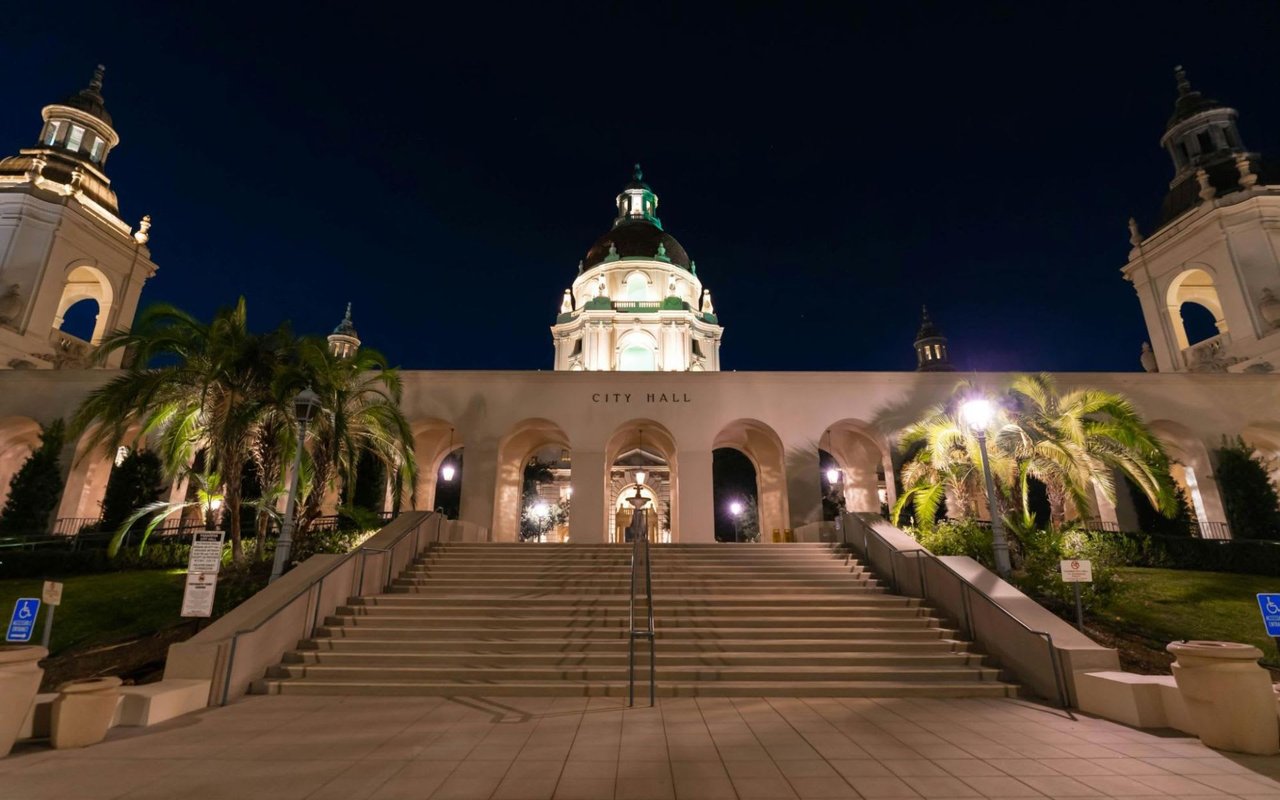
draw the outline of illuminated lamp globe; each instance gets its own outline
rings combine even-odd
[[[829,468],[826,472],[826,477],[829,484],[834,484],[838,482],[840,477],[840,471],[835,468]]]
[[[736,517],[742,513],[743,507],[741,503],[737,501],[733,501],[730,505],[729,509],[732,515]]]
[[[549,514],[549,506],[545,503],[540,502],[532,507],[531,511],[535,517],[544,518]]]
[[[296,419],[303,425],[309,424],[321,408],[321,398],[308,386],[296,395],[293,401]]]
[[[443,481],[447,482],[451,482],[455,475],[455,467],[451,464],[446,463],[441,467],[440,474]]]
[[[994,408],[991,402],[984,398],[975,398],[965,402],[961,408],[961,416],[966,425],[976,432],[985,431],[990,424],[994,416]]]
[[[635,483],[642,485],[644,484],[647,476],[645,471],[641,470],[637,470],[634,475]]]

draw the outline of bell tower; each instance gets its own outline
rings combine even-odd
[[[1154,231],[1144,236],[1136,220],[1129,219],[1131,251],[1122,272],[1137,293],[1151,341],[1140,350],[1142,366],[1150,372],[1271,372],[1280,365],[1280,171],[1244,146],[1237,124],[1238,112],[1192,88],[1184,68],[1175,69],[1177,98],[1160,145],[1170,156],[1174,172]]]
[[[85,366],[93,348],[112,330],[128,328],[134,318],[142,286],[157,271],[149,252],[150,216],[144,216],[136,230],[123,220],[106,169],[107,160],[120,141],[102,95],[104,68],[98,65],[86,87],[65,100],[44,107],[36,146],[19,150],[19,155],[0,158],[0,368],[52,368]],[[67,312],[85,301],[96,307],[91,324],[75,332],[66,330]],[[124,354],[116,353],[108,366],[118,366]]]

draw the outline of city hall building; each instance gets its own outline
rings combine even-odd
[[[433,509],[445,482],[460,484],[460,518],[499,542],[517,539],[525,502],[522,476],[533,457],[548,464],[555,478],[541,489],[548,503],[569,500],[570,519],[558,536],[578,542],[618,541],[627,498],[639,489],[648,501],[657,539],[675,542],[713,541],[713,451],[733,447],[755,466],[760,531],[767,543],[775,530],[812,538],[823,519],[823,495],[841,494],[849,511],[875,511],[894,503],[897,433],[951,393],[957,383],[943,333],[925,316],[914,344],[918,367],[914,372],[721,372],[723,328],[696,264],[659,216],[659,198],[638,168],[617,196],[613,223],[586,251],[551,323],[551,371],[404,371],[403,409],[412,425],[420,472],[414,503]],[[1158,228],[1145,234],[1131,221],[1131,248],[1121,274],[1134,285],[1151,340],[1141,351],[1142,372],[1060,374],[1060,386],[1088,385],[1125,394],[1164,442],[1204,535],[1229,536],[1211,454],[1225,437],[1241,436],[1267,456],[1280,456],[1280,256],[1280,177],[1242,143],[1235,110],[1201,95],[1179,70],[1174,113],[1161,140],[1175,167]],[[148,217],[135,226],[121,217],[106,165],[120,139],[104,104],[100,68],[86,89],[44,108],[36,142],[0,164],[0,504],[13,475],[37,444],[41,426],[71,415],[87,393],[110,378],[112,369],[87,369],[87,355],[108,331],[130,326],[146,280],[154,274]],[[57,517],[68,520],[95,518],[117,453],[86,452],[82,442],[69,442],[62,464],[70,471]],[[1137,528],[1135,511],[1122,491],[1115,505],[1096,497],[1095,519],[1124,528]],[[95,304],[98,316],[87,339],[63,331],[66,313],[81,302]],[[1211,312],[1217,334],[1194,342],[1182,322],[1186,303]],[[361,346],[350,315],[330,336],[335,349]],[[1008,382],[1007,374],[977,374],[972,380],[994,392]],[[834,484],[825,476],[829,462],[839,470]]]

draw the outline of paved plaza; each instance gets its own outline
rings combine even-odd
[[[1280,798],[1280,757],[1250,757],[1215,752],[1184,736],[1147,733],[1025,702],[1005,699],[662,699],[657,708],[626,709],[616,698],[374,698],[255,696],[148,729],[116,729],[104,744],[82,750],[56,752],[42,746],[22,745],[0,763],[0,798],[7,800],[105,800],[109,798],[325,800],[530,800],[560,798],[586,800],[829,798],[1209,797]]]

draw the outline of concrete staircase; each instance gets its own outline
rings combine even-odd
[[[434,547],[396,581],[390,593],[352,599],[255,686],[257,692],[301,694],[464,695],[626,695],[630,545],[448,544]],[[658,693],[667,696],[861,696],[983,697],[1012,696],[1017,690],[918,600],[889,594],[860,564],[817,544],[711,544],[652,546]],[[638,676],[648,682],[647,644],[637,641]],[[637,696],[644,697],[648,686],[638,683]]]

